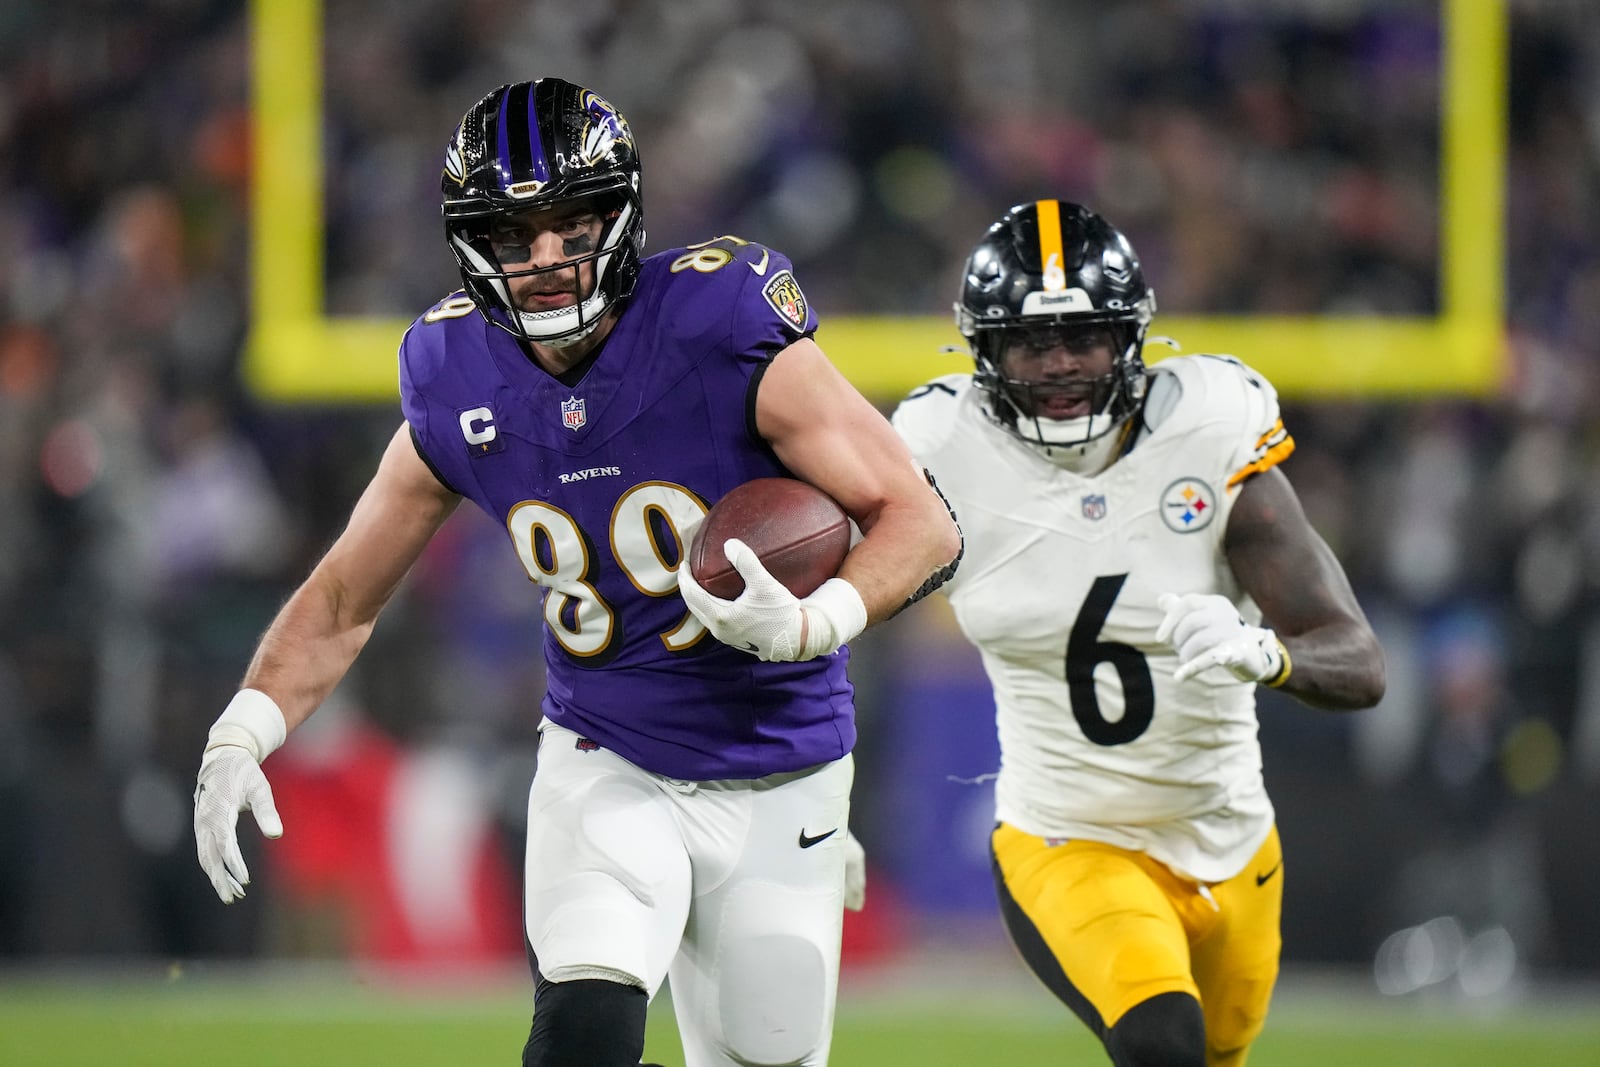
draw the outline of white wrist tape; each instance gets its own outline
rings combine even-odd
[[[859,593],[849,581],[836,577],[830,579],[799,603],[808,616],[807,636],[801,660],[831,653],[860,634],[867,625],[867,610]]]
[[[206,752],[223,745],[244,747],[259,763],[284,743],[287,735],[286,721],[276,702],[264,692],[249,688],[240,690],[211,727],[206,746]]]

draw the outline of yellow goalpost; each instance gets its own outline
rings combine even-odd
[[[1489,395],[1504,378],[1504,219],[1507,17],[1505,0],[1440,0],[1443,31],[1440,204],[1440,314],[1436,316],[1158,316],[1150,332],[1179,338],[1186,350],[1237,354],[1268,376],[1283,393],[1295,397]],[[252,209],[252,325],[245,361],[246,380],[260,398],[285,403],[390,401],[396,394],[395,350],[408,321],[376,317],[329,317],[323,307],[322,118],[322,0],[251,0],[252,102],[256,121]],[[844,373],[869,396],[891,400],[933,374],[970,368],[963,354],[940,354],[941,347],[961,342],[949,316],[832,316],[825,325],[825,348]]]

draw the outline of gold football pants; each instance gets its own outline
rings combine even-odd
[[[1182,992],[1198,999],[1204,1011],[1209,1067],[1241,1067],[1264,1023],[1278,969],[1283,876],[1281,846],[1276,828],[1241,872],[1227,881],[1206,886],[1184,878],[1145,854],[1087,840],[1054,844],[1001,822],[992,835],[992,849],[1003,916],[1013,942],[1034,973],[1101,1038],[1130,1008],[1161,993]]]

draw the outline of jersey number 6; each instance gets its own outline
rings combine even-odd
[[[1128,743],[1142,735],[1151,723],[1154,709],[1154,687],[1146,658],[1138,649],[1123,643],[1098,640],[1101,631],[1128,574],[1097,577],[1085,599],[1070,634],[1064,662],[1073,716],[1092,743],[1107,747]],[[1104,661],[1114,665],[1122,685],[1124,710],[1119,720],[1110,722],[1101,712],[1094,677],[1095,668]]]

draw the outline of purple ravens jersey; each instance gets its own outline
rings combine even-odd
[[[487,323],[458,292],[417,319],[400,344],[402,406],[418,449],[441,479],[502,523],[529,577],[544,588],[545,716],[649,770],[679,779],[755,778],[839,759],[855,744],[852,690],[846,676],[847,651],[803,663],[765,663],[716,641],[687,609],[677,591],[676,563],[687,553],[684,532],[723,494],[749,479],[789,474],[754,427],[754,383],[772,356],[817,325],[785,257],[758,245],[721,237],[696,248],[668,250],[644,261],[635,291],[594,362],[576,385],[568,386],[535,365],[507,333]]]

